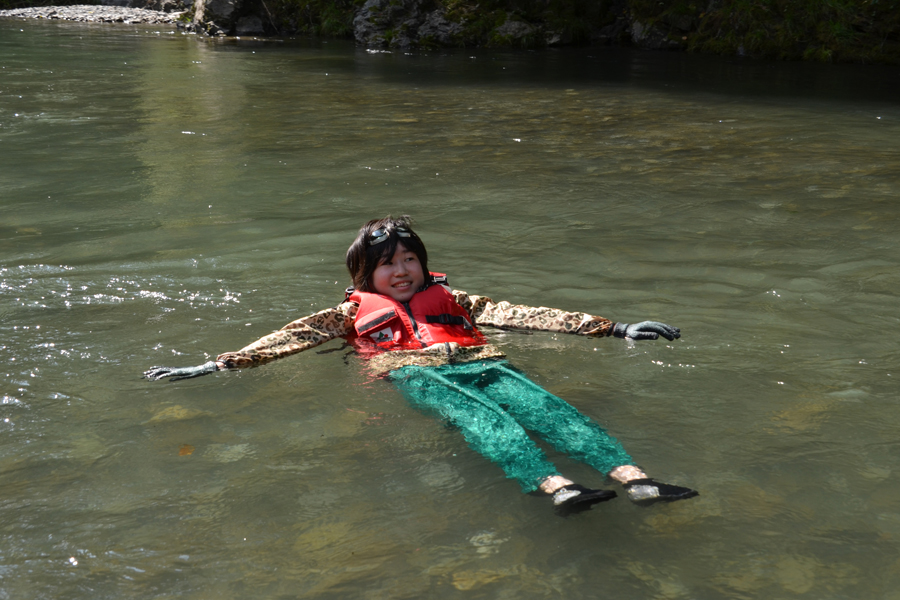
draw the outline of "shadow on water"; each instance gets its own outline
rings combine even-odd
[[[336,50],[342,57],[323,64],[346,69],[352,61],[354,72],[363,76],[376,76],[390,82],[413,82],[421,86],[439,86],[462,82],[471,85],[526,87],[537,86],[595,86],[628,84],[653,90],[683,93],[709,93],[762,99],[766,97],[806,99],[819,101],[836,100],[896,103],[900,101],[900,67],[894,66],[761,61],[756,59],[604,47],[550,49],[535,51],[514,51],[489,49],[391,50],[364,49],[342,40],[316,41],[287,39],[279,43],[249,42],[264,51],[293,53],[299,48],[328,54]]]

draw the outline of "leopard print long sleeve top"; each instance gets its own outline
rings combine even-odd
[[[352,334],[358,305],[352,302],[344,302],[336,307],[327,309],[297,320],[237,351],[220,354],[216,360],[230,369],[255,366],[318,346],[333,339]],[[570,312],[544,307],[532,307],[501,302],[496,303],[488,297],[468,294],[454,289],[453,294],[458,304],[465,309],[476,326],[487,326],[505,329],[535,330],[598,337],[611,336],[614,323],[604,318],[580,312]],[[368,367],[381,373],[408,365],[431,366],[450,363],[504,357],[503,353],[493,345],[463,347],[455,343],[442,343],[418,350],[402,350],[378,354],[368,361]]]

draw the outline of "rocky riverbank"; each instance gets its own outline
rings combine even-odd
[[[169,12],[139,8],[116,6],[88,5],[73,5],[69,6],[35,7],[4,10],[0,10],[0,17],[13,18],[58,20],[95,23],[154,24],[176,24],[184,12]]]

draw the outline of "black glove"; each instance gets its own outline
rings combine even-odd
[[[153,381],[159,380],[166,377],[171,377],[171,381],[196,377],[208,374],[219,370],[215,361],[211,361],[202,365],[191,367],[179,368],[175,368],[155,366],[143,373],[143,378]]]
[[[680,338],[680,329],[660,322],[650,321],[644,321],[636,324],[616,323],[613,330],[613,336],[619,338],[623,338],[627,337],[636,340],[645,340],[643,339],[656,340],[661,335],[670,341]]]

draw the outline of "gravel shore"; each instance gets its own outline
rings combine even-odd
[[[173,12],[169,13],[145,9],[114,6],[88,5],[74,5],[72,6],[38,7],[4,10],[0,10],[0,18],[29,18],[101,23],[148,24],[175,24],[183,12]]]

